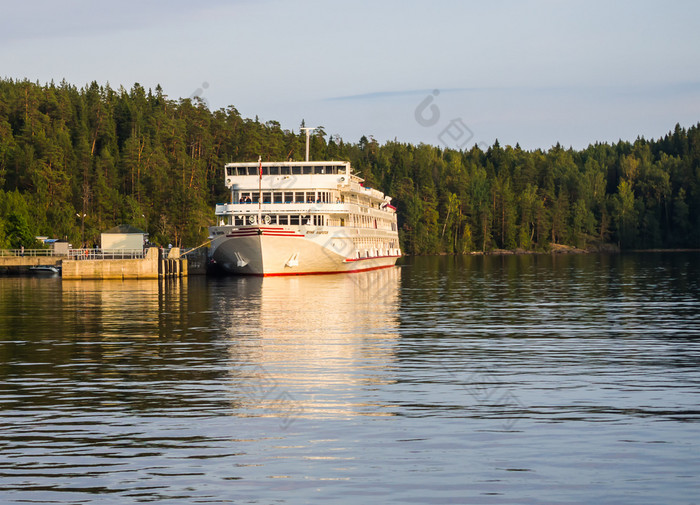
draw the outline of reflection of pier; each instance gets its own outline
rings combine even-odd
[[[106,282],[99,280],[65,281],[61,283],[62,302],[67,309],[83,307],[91,307],[90,311],[75,310],[75,318],[85,318],[85,324],[90,326],[89,331],[103,338],[116,338],[124,335],[124,328],[130,326],[138,328],[137,335],[144,337],[168,337],[178,325],[178,321],[186,317],[189,309],[188,279],[169,279],[167,280],[126,280],[119,282]],[[199,294],[194,300],[203,297]]]
[[[394,381],[389,369],[394,361],[394,350],[397,338],[400,268],[387,269],[342,276],[332,275],[277,278],[243,278],[231,279],[233,290],[218,309],[229,337],[234,392],[239,415],[281,417],[333,417],[355,415],[387,415],[379,401],[367,402],[367,391],[377,385]]]

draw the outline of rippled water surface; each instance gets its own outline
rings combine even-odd
[[[290,278],[192,278],[177,282],[63,282],[58,278],[0,277],[0,503],[117,504],[159,501],[165,503],[271,503],[660,504],[700,505],[700,253],[617,255],[613,256],[416,258],[395,269],[351,275]]]

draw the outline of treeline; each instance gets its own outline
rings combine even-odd
[[[159,86],[153,91],[136,84],[129,90],[91,84],[81,89],[67,83],[41,85],[27,81],[0,80],[0,247],[31,247],[34,235],[65,238],[75,243],[96,244],[101,232],[117,224],[129,224],[147,230],[153,243],[195,246],[206,240],[208,226],[214,222],[213,205],[229,198],[223,183],[223,164],[232,161],[303,159],[305,136],[282,128],[278,122],[243,118],[234,107],[210,111],[199,99],[169,99]],[[365,137],[355,144],[327,136],[322,130],[312,137],[312,159],[350,160],[368,185],[392,195],[398,208],[402,246],[410,254],[449,253],[503,249],[548,250],[555,243],[582,247],[612,242],[624,248],[700,247],[700,124],[687,129],[678,126],[662,139],[592,145],[581,152],[556,146],[548,150],[528,151],[496,143],[485,151],[476,147],[463,152],[432,146],[389,142],[383,145]]]
[[[613,243],[623,248],[700,248],[700,125],[685,129],[678,126],[661,140],[595,144],[581,151],[555,146],[548,150],[524,151],[517,146],[501,148],[498,141],[484,152],[477,147],[461,152],[423,145],[415,146],[390,142],[383,146],[362,143],[352,147],[352,159],[370,181],[395,196],[402,222],[404,248],[413,253],[459,253],[500,249],[549,250],[553,244],[587,247]]]

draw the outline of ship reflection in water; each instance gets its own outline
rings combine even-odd
[[[206,321],[196,321],[197,315],[207,307],[200,306],[208,300],[201,288],[204,279],[196,279],[193,287],[198,296],[191,296],[188,287],[188,278],[177,279],[108,281],[98,280],[62,280],[60,296],[64,311],[72,311],[73,317],[80,325],[81,333],[88,335],[99,335],[100,339],[124,338],[124,336],[148,338],[156,336],[169,339],[182,333],[182,329],[206,323]]]
[[[279,417],[283,429],[296,419],[343,418],[358,415],[384,416],[391,415],[386,404],[376,395],[377,386],[395,382],[393,368],[398,337],[398,315],[400,268],[392,268],[349,275],[334,275],[227,279],[232,289],[217,312],[225,319],[221,323],[230,338],[231,378],[233,386],[235,416]]]

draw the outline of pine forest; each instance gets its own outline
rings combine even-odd
[[[211,111],[199,99],[169,99],[160,87],[150,91],[136,83],[129,91],[93,83],[81,89],[65,82],[46,84],[0,79],[0,248],[41,247],[34,237],[47,236],[89,246],[98,243],[100,232],[122,223],[148,231],[152,243],[192,247],[207,241],[207,227],[215,222],[213,206],[231,197],[223,184],[223,164],[234,161],[304,160],[305,140],[303,133],[282,129],[278,122],[243,118],[233,106]],[[312,159],[349,161],[367,185],[391,195],[398,210],[401,245],[406,254],[460,254],[501,250],[548,251],[559,245],[590,249],[612,246],[623,249],[700,248],[700,123],[686,128],[677,125],[661,139],[595,143],[580,151],[558,145],[530,151],[495,143],[484,151],[477,146],[465,151],[393,141],[380,144],[369,136],[352,143],[317,130],[311,139]]]

